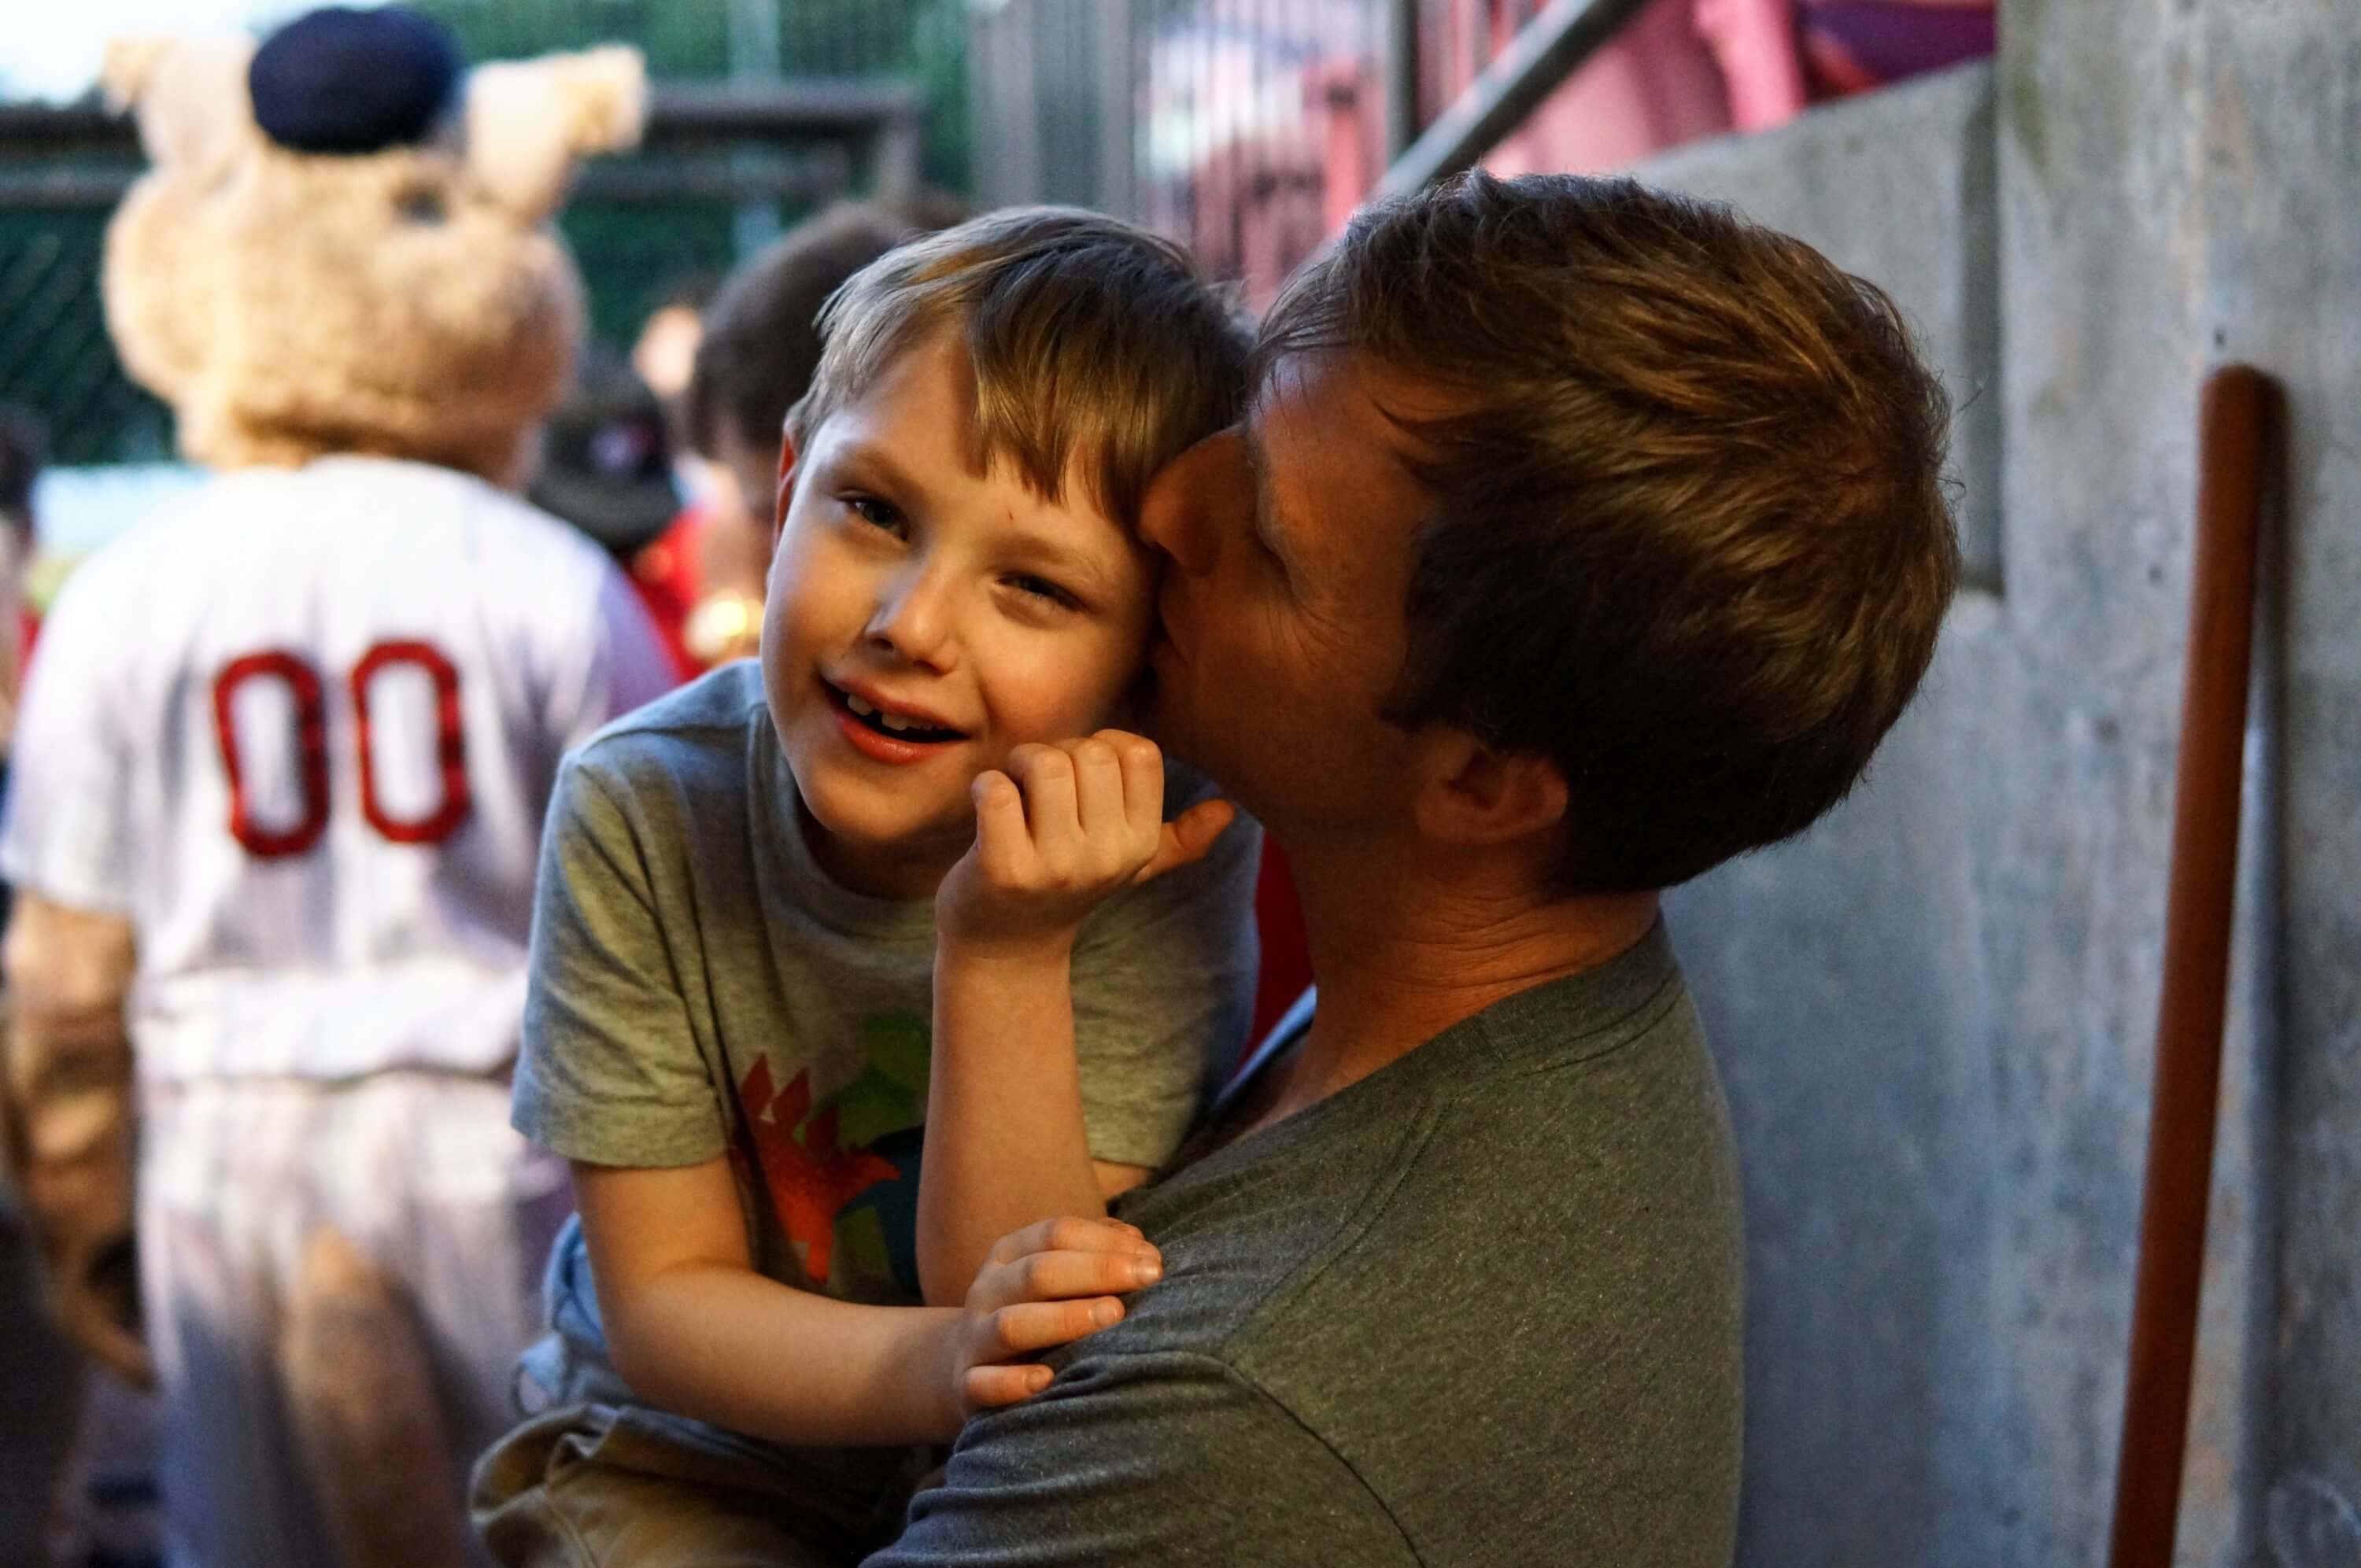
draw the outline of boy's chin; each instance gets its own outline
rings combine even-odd
[[[932,890],[917,888],[915,883],[946,873],[972,843],[974,828],[972,814],[948,818],[917,818],[879,808],[874,792],[854,788],[840,795],[820,779],[808,788],[798,779],[799,816],[809,847],[821,864],[854,890],[904,897]],[[873,878],[894,885],[862,886]]]

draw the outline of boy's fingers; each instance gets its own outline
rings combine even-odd
[[[1127,826],[1124,769],[1117,751],[1099,736],[1063,743],[1075,769],[1078,823],[1084,835],[1104,849],[1119,851],[1122,846],[1121,832]]]
[[[1145,737],[1120,730],[1102,730],[1096,738],[1109,745],[1120,762],[1124,791],[1124,804],[1126,819],[1144,839],[1158,832],[1162,823],[1164,771],[1161,752],[1155,743]]]
[[[1006,768],[1023,793],[1030,839],[1037,850],[1054,871],[1071,865],[1081,839],[1073,762],[1060,747],[1028,744],[1011,752]]]
[[[1104,1296],[1091,1299],[1021,1303],[1000,1308],[990,1314],[984,1353],[991,1360],[1003,1360],[1070,1343],[1119,1322],[1125,1314],[1121,1302]]]
[[[1160,1255],[1143,1244],[1137,1252],[1055,1251],[1037,1253],[1002,1267],[985,1288],[977,1305],[994,1307],[1026,1301],[1066,1300],[1126,1293],[1143,1288],[1161,1279],[1163,1269]]]
[[[1020,1402],[1047,1387],[1052,1377],[1049,1367],[1037,1365],[990,1365],[969,1367],[963,1375],[963,1389],[971,1405],[983,1409],[996,1408]]]
[[[1014,880],[1029,850],[1023,799],[1015,783],[997,770],[979,773],[971,790],[976,813],[978,854],[983,871],[995,881],[1005,883]]]
[[[1141,883],[1201,859],[1235,818],[1235,807],[1224,799],[1213,799],[1196,803],[1171,822],[1163,825],[1158,850],[1134,880]]]
[[[1068,1215],[1041,1220],[1001,1238],[990,1250],[989,1260],[994,1264],[1009,1264],[1029,1254],[1061,1251],[1129,1253],[1154,1249],[1137,1227],[1116,1220]]]

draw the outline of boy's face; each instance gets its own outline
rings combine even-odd
[[[883,896],[926,896],[973,838],[971,783],[1022,743],[1083,736],[1104,725],[1141,667],[1154,605],[1148,554],[1072,480],[1055,504],[1036,494],[1007,464],[973,467],[972,371],[956,341],[939,336],[904,352],[866,390],[809,432],[804,450],[783,454],[795,477],[769,578],[761,653],[769,709],[807,807],[820,863],[848,887]]]

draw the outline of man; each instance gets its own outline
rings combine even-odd
[[[1279,1032],[1165,1174],[1115,1208],[1161,1248],[1167,1271],[1116,1327],[1080,1343],[1043,1395],[970,1423],[939,1487],[916,1499],[904,1540],[872,1562],[1701,1564],[1732,1554],[1741,1435],[1741,1241],[1734,1161],[1718,1082],[1656,911],[1660,890],[1806,826],[1849,790],[1925,671],[1958,569],[1940,472],[1947,407],[1886,297],[1794,241],[1629,181],[1476,175],[1368,213],[1281,297],[1261,333],[1258,390],[1245,424],[1195,447],[1159,480],[1146,530],[1170,557],[1156,706],[1161,739],[1210,770],[1295,859],[1321,990],[1308,1025]]]

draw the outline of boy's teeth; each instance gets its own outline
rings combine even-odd
[[[855,696],[846,694],[847,706],[858,716],[868,717],[875,713],[876,709],[871,705]]]
[[[914,727],[910,721],[896,715],[888,714],[883,716],[881,721],[886,729],[897,731],[906,730]]]

